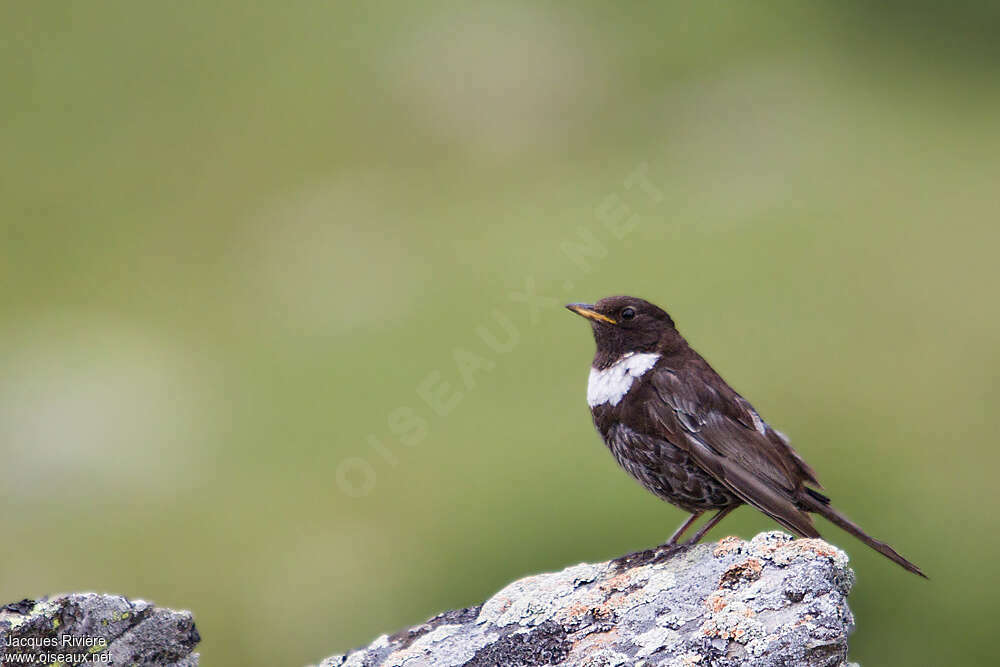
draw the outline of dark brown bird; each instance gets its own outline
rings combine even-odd
[[[597,348],[589,378],[587,397],[596,428],[621,466],[651,493],[691,513],[666,544],[673,545],[704,511],[718,511],[686,544],[694,544],[731,511],[746,502],[801,537],[820,537],[809,513],[820,514],[909,571],[925,577],[921,570],[885,543],[870,536],[831,505],[815,475],[780,432],[770,427],[747,400],[734,391],[684,339],[667,313],[649,302],[629,296],[612,296],[591,305],[575,303],[566,307],[591,321]]]

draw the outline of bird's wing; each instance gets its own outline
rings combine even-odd
[[[807,537],[819,536],[808,513],[800,509],[796,500],[806,482],[818,486],[814,473],[788,444],[786,439],[767,425],[748,402],[731,389],[704,361],[690,361],[678,369],[661,366],[653,370],[651,381],[656,395],[647,403],[652,421],[670,435],[671,442],[688,451],[697,463],[744,501],[767,514],[787,528]]]

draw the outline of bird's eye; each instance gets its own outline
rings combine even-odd
[[[623,320],[631,320],[636,316],[636,312],[634,308],[630,307],[627,307],[622,310],[620,315]]]

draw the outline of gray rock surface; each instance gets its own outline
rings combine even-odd
[[[730,536],[719,542],[669,552],[649,551],[602,563],[576,565],[560,572],[535,575],[512,583],[479,607],[447,612],[393,636],[381,635],[370,646],[323,660],[321,667],[373,667],[564,665],[599,667],[646,665],[695,666],[844,666],[854,619],[845,600],[855,578],[844,552],[818,539],[796,539],[779,532],[767,532],[748,542]]]
[[[192,652],[200,638],[190,612],[160,608],[142,600],[130,600],[120,596],[79,593],[54,596],[37,600],[25,600],[0,607],[0,664],[98,664],[177,667],[198,667],[198,654]]]

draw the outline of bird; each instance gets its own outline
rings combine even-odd
[[[907,570],[926,578],[922,570],[886,543],[874,538],[832,506],[814,472],[781,432],[771,427],[747,400],[737,393],[682,336],[668,312],[649,302],[632,296],[607,296],[594,304],[572,303],[565,307],[590,321],[596,345],[588,381],[587,400],[596,429],[621,467],[651,493],[691,514],[663,546],[674,547],[704,512],[716,512],[683,546],[693,545],[733,510],[745,504],[754,507],[800,537],[819,538],[811,514],[822,516]]]

